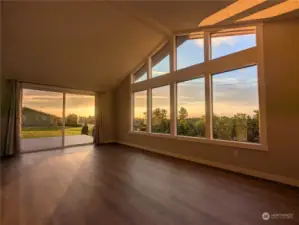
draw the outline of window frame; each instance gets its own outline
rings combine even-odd
[[[214,112],[213,105],[214,107],[214,103],[213,101],[214,97],[213,86],[213,76],[216,75],[216,76],[227,72],[237,71],[237,70],[249,68],[255,66],[257,67],[257,83],[258,99],[259,101],[259,89],[258,72],[258,64],[253,64],[245,67],[238,68],[231,70],[220,72],[222,73],[211,74],[211,92],[211,116],[213,116]],[[211,135],[212,135],[210,139],[213,140],[221,140],[230,141],[238,143],[256,143],[254,142],[246,142],[229,140],[221,139],[214,138],[213,132],[214,128],[213,119],[211,122],[212,130]],[[258,105],[258,107],[260,103],[258,101]],[[260,124],[260,116],[259,118],[259,122]],[[255,144],[261,144],[259,143],[261,142],[257,143]],[[260,129],[260,125],[259,124],[259,129]]]
[[[148,71],[150,71],[150,74],[149,79],[151,79],[163,76],[171,73],[172,71],[171,64],[172,58],[171,60],[172,50],[172,42],[168,40],[166,40],[152,53],[148,59],[148,61],[151,63],[148,63]],[[153,77],[152,78],[153,67],[154,67],[163,61],[169,54],[169,72],[164,72],[166,73]],[[157,61],[152,59],[160,55],[163,55],[164,50],[165,51],[167,52],[168,50],[170,51],[169,53],[162,57],[157,57],[160,58],[156,63],[153,62]]]
[[[149,116],[148,114],[148,119],[150,116],[151,124],[150,126],[151,128],[149,132],[153,134],[154,134],[171,135],[171,131],[170,129],[170,133],[161,133],[153,132],[152,130],[152,109],[153,111],[152,104],[152,100],[153,102],[152,96],[153,98],[152,94],[152,90],[157,88],[161,88],[164,87],[169,86],[169,98],[170,96],[169,103],[169,113],[170,127],[172,126],[171,123],[171,111],[173,111],[171,105],[171,96],[170,98],[171,92],[171,85],[167,84],[165,85],[151,88],[150,93],[151,91],[150,96],[151,107],[150,111],[151,113]]]
[[[148,128],[147,132],[143,132],[133,131],[132,126],[132,113],[131,116],[131,128],[128,133],[132,134],[143,135],[171,139],[197,142],[248,149],[264,151],[268,151],[267,140],[267,132],[266,111],[265,92],[264,69],[263,31],[263,23],[238,26],[229,26],[229,28],[252,27],[254,25],[256,34],[256,46],[226,55],[218,58],[212,59],[211,52],[211,34],[228,27],[210,28],[206,30],[200,30],[204,35],[204,62],[181,69],[176,70],[176,35],[186,35],[186,33],[178,33],[163,42],[171,44],[170,60],[170,73],[157,77],[151,78],[151,58],[152,54],[145,59],[148,66],[148,80],[138,83],[131,83],[130,88],[131,97],[135,91],[147,90],[148,96],[147,114],[148,116]],[[257,65],[258,89],[259,110],[260,114],[259,120],[260,138],[260,143],[240,142],[229,140],[223,140],[213,139],[212,116],[213,111],[212,92],[212,75],[218,73],[244,68],[253,65]],[[204,77],[205,83],[206,137],[193,137],[177,135],[176,129],[177,125],[177,83],[194,79],[199,77]],[[166,85],[170,85],[170,134],[151,133],[151,119],[152,97],[151,89]],[[132,100],[130,109],[135,109]],[[187,33],[197,32],[198,30],[188,31]],[[131,78],[134,76],[131,73]],[[158,52],[161,47],[158,48]]]
[[[179,38],[184,39],[185,36],[187,38],[185,38],[186,40],[185,41],[195,40],[202,39],[203,43],[204,41],[204,32],[199,32],[191,33],[187,35],[181,35],[175,36],[175,49],[176,61],[176,65],[175,70],[179,70],[187,68],[193,66],[203,63],[204,63],[205,59],[202,60],[204,61],[200,61],[191,65],[182,68],[178,68],[178,52],[178,48],[185,44],[184,43],[183,41],[179,46],[178,43]],[[203,52],[204,50],[204,45],[203,47]]]
[[[177,93],[178,85],[179,83],[183,83],[184,82],[193,80],[201,78],[205,79],[205,76],[202,74],[197,77],[192,79],[183,80],[183,81],[176,82],[176,87],[175,85],[176,91],[176,95],[175,99],[176,103],[175,114],[175,136],[182,137],[187,137],[203,139],[208,139],[207,135],[205,132],[205,137],[196,136],[198,137],[180,135],[177,133],[177,129],[178,113],[178,91]],[[204,114],[206,117],[206,112],[207,112],[206,108],[206,104],[205,105],[205,114]],[[205,80],[204,82],[204,89],[205,87]],[[206,103],[206,99],[205,98],[205,103]],[[206,125],[205,123],[205,127],[206,129]],[[206,98],[206,93],[205,96]]]
[[[256,35],[256,26],[246,26],[242,27],[238,27],[234,29],[230,28],[226,29],[227,28],[221,29],[216,30],[218,31],[210,32],[210,58],[211,60],[219,58],[236,53],[240,51],[246,50],[247,49],[252,47],[245,48],[242,50],[237,50],[237,51],[226,54],[219,56],[213,58],[213,48],[212,43],[213,37],[217,38],[218,37],[232,37],[246,35],[253,34],[255,33]],[[256,48],[257,44],[257,40],[255,40],[255,46],[251,46]]]
[[[132,93],[132,99],[133,97],[132,102],[133,104],[132,115],[133,113],[132,118],[132,131],[137,132],[141,132],[143,133],[148,132],[148,127],[149,125],[147,120],[147,122],[146,131],[138,131],[134,130],[134,126],[135,112],[135,95],[136,93],[146,91],[146,100],[148,103],[148,90],[145,90],[141,91],[137,91]],[[147,118],[145,119],[148,119],[148,115]],[[146,112],[148,111],[147,109]]]

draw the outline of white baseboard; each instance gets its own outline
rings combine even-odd
[[[162,151],[145,146],[142,146],[134,144],[128,143],[129,142],[116,141],[116,143],[117,143],[133,147],[138,148],[152,152],[153,152],[172,157],[186,160],[213,167],[214,167],[230,171],[247,175],[272,181],[273,181],[289,185],[297,187],[299,187],[299,180],[278,175],[271,174],[262,172],[255,170],[239,167],[233,165],[216,162],[214,162],[207,160],[192,157],[186,156],[179,154],[163,151]]]

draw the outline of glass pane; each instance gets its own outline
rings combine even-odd
[[[177,86],[177,133],[178,135],[200,137],[205,137],[205,92],[204,77],[192,80],[178,83]]]
[[[63,94],[58,92],[23,89],[22,104],[22,115],[21,119],[22,123],[21,140],[21,151],[25,151],[34,150],[54,148],[62,146],[62,118],[63,98]]]
[[[170,58],[168,54],[165,58],[164,58],[153,67],[152,68],[152,78],[160,76],[166,74],[170,72]]]
[[[157,133],[165,133],[169,134],[170,132],[170,87],[168,86],[165,86],[161,87],[152,89],[152,132]]]
[[[204,43],[203,38],[193,39],[187,39],[188,37],[184,40],[183,41],[181,37],[179,37],[178,36],[176,45],[177,47],[177,70],[192,66],[193,65],[201,63],[204,61]]]
[[[212,76],[213,100],[213,137],[216,139],[230,140],[246,142],[259,142],[259,111],[258,92],[257,65],[249,67],[218,74]]]
[[[134,95],[134,115],[133,126],[133,130],[138,131],[146,131],[147,129],[147,91],[142,91],[138,92],[135,92]]]
[[[142,75],[134,81],[134,83],[141,82],[141,81],[145,81],[147,78],[147,73],[145,73]]]
[[[147,75],[148,65],[147,63],[145,64],[135,73],[133,77],[134,79],[134,83],[135,83],[147,80]]]
[[[95,109],[95,97],[90,95],[86,95],[74,94],[66,93],[65,98],[66,98],[65,107],[65,135],[64,142],[65,146],[92,143],[93,141],[93,136],[95,120],[95,115],[94,117]]]
[[[256,46],[256,34],[254,33],[252,34],[237,35],[227,36],[213,36],[212,34],[211,41],[212,59],[219,58],[219,57],[227,55],[247,49]]]

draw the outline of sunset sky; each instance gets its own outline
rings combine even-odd
[[[232,116],[236,113],[240,112],[252,115],[254,110],[258,109],[257,67],[253,66],[220,74],[216,74],[212,76],[213,98],[213,105],[214,113],[221,116]],[[179,83],[177,87],[178,93],[178,108],[182,107],[186,108],[190,117],[199,117],[205,114],[204,91],[204,78],[200,78],[189,81]],[[212,59],[216,58],[251,47],[256,45],[255,35],[243,35],[241,36],[236,36],[218,37],[212,38]],[[196,40],[188,40],[178,47],[177,52],[177,67],[180,69],[203,62],[204,53],[203,48],[203,42],[200,38]],[[166,109],[169,117],[169,86],[153,89],[153,109],[158,107]],[[134,115],[141,118],[146,109],[146,92],[135,93],[135,104]],[[169,57],[166,57],[158,64],[154,66],[151,73],[155,76],[159,76],[169,71]]]
[[[57,116],[62,117],[63,94],[58,92],[44,91],[27,89],[23,89],[23,101],[22,106],[27,107]],[[71,94],[66,93],[66,116],[71,113],[75,113],[79,116],[90,116],[88,115],[94,116],[94,96],[85,95]]]

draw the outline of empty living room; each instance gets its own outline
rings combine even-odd
[[[299,0],[212,0],[177,1],[155,0],[147,1],[45,0],[1,0],[0,5],[0,76],[1,127],[0,172],[0,225],[216,225],[299,225]]]

